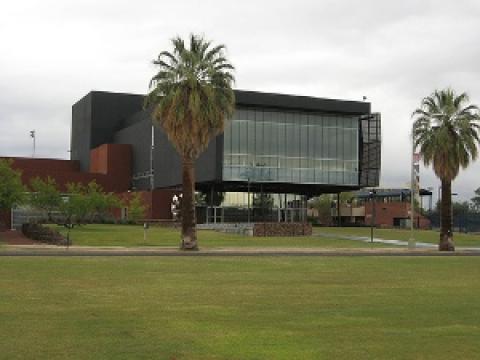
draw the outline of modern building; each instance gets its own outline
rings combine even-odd
[[[248,216],[260,214],[249,208],[261,207],[254,194],[269,194],[266,201],[275,211],[269,213],[269,218],[287,220],[288,208],[305,209],[306,199],[324,193],[337,193],[379,185],[381,152],[381,114],[371,112],[370,103],[236,90],[236,111],[226,126],[224,133],[214,138],[196,163],[196,189],[205,193],[218,192],[225,193],[223,202],[219,209],[220,215],[209,214],[215,222],[218,217],[225,221],[225,208],[248,209]],[[91,151],[107,144],[130,144],[132,151],[131,174],[131,190],[181,189],[181,160],[162,129],[152,126],[150,113],[143,108],[144,96],[138,95],[93,91],[74,104],[72,114],[71,159],[79,161],[82,171],[91,170]],[[237,210],[234,217],[238,218],[242,215]],[[263,195],[258,198],[262,201],[268,195]],[[305,216],[298,211],[295,216]],[[263,219],[266,213],[262,210]]]
[[[196,190],[204,194],[203,206],[198,207],[197,222],[288,221],[306,220],[306,203],[308,198],[325,193],[339,193],[378,185],[380,175],[381,123],[380,114],[371,114],[371,103],[235,90],[236,109],[232,118],[227,122],[224,133],[214,138],[196,163]],[[67,183],[96,181],[107,191],[127,196],[133,191],[141,192],[147,206],[147,217],[151,219],[171,219],[171,198],[181,191],[181,160],[162,129],[152,126],[150,112],[143,109],[144,96],[140,95],[92,91],[72,106],[71,160],[12,158],[14,168],[22,171],[23,182],[27,184],[36,176],[54,178],[63,192]],[[0,214],[2,222],[16,224],[15,212]]]

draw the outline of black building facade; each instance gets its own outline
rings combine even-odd
[[[380,114],[371,114],[370,103],[235,90],[237,110],[227,124],[224,133],[214,138],[196,163],[196,186],[198,190],[243,193],[255,192],[304,195],[309,197],[325,193],[335,193],[379,185],[381,152],[381,125]],[[181,160],[162,129],[152,126],[150,114],[143,110],[143,95],[137,95],[92,91],[72,106],[71,159],[80,161],[82,170],[88,169],[91,149],[103,144],[131,144],[133,149],[132,189],[142,190],[181,187]]]

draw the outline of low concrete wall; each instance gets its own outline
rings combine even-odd
[[[309,223],[255,223],[253,229],[253,236],[297,236],[312,235],[312,225]]]

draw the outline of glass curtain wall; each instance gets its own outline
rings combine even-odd
[[[339,115],[273,111],[261,109],[237,109],[232,120],[226,125],[224,136],[224,156],[223,179],[229,181],[275,182],[292,183],[350,185],[358,185],[358,145],[359,117]]]

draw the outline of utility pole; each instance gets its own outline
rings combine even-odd
[[[370,231],[370,242],[373,243],[374,239],[374,228],[376,221],[376,208],[375,203],[376,203],[375,199],[376,195],[376,191],[375,189],[371,189],[369,193],[370,200],[372,208],[371,211]]]
[[[33,148],[32,157],[35,158],[36,146],[36,132],[35,130],[31,130],[30,132],[30,136],[33,140]]]
[[[150,191],[153,191],[154,189],[154,159],[153,159],[155,143],[154,134],[154,127],[152,124],[151,131],[151,138],[150,157]]]
[[[416,149],[415,143],[414,128],[412,125],[412,146],[411,169],[411,186],[410,195],[411,205],[410,214],[411,218],[410,225],[411,229],[410,230],[410,237],[408,241],[408,248],[413,249],[416,247],[414,235],[414,208],[415,186],[415,168],[414,170],[415,162],[415,147]]]

